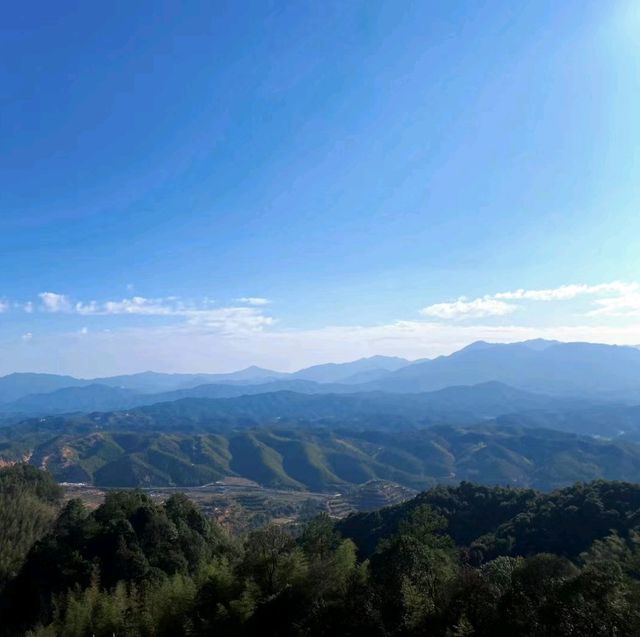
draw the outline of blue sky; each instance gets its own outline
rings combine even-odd
[[[640,117],[640,8],[633,1],[367,2],[25,2],[6,7],[0,30],[0,373],[33,370],[95,375],[152,368],[167,371],[220,371],[254,363],[288,369],[312,363],[380,353],[419,357],[445,353],[475,339],[514,340],[535,336],[640,344]]]

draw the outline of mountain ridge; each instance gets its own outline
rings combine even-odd
[[[41,415],[61,413],[105,411],[101,409],[87,409],[91,401],[85,403],[83,409],[69,410],[69,394],[86,398],[88,392],[97,391],[99,399],[122,401],[126,404],[106,411],[118,412],[127,409],[135,413],[169,413],[194,407],[213,418],[238,417],[272,420],[280,417],[314,420],[319,418],[346,419],[368,417],[402,419],[415,423],[428,423],[434,418],[438,422],[445,418],[469,423],[509,413],[536,410],[554,410],[576,408],[585,402],[520,390],[496,381],[491,381],[471,386],[453,386],[434,391],[409,394],[396,394],[379,391],[359,392],[319,392],[320,386],[302,380],[274,383],[273,391],[264,391],[265,386],[242,387],[222,385],[205,385],[193,389],[154,395],[138,395],[104,386],[92,386],[55,391],[53,397],[59,398],[58,409],[51,409],[51,394],[32,397],[31,407],[40,400],[50,407],[48,412],[43,409]],[[25,406],[26,400],[14,402],[14,407]],[[344,390],[340,385],[331,387]]]
[[[605,479],[635,479],[640,471],[640,445],[606,441],[551,430],[488,426],[476,427],[439,426],[418,431],[390,432],[306,430],[288,427],[258,428],[215,433],[102,431],[45,435],[22,442],[26,445],[9,447],[15,461],[27,456],[30,463],[48,469],[59,481],[92,483],[104,487],[200,486],[228,477],[241,477],[270,488],[332,492],[377,479],[388,480],[412,488],[423,489],[439,483],[452,484],[464,479],[486,483],[549,489],[581,480]],[[12,461],[6,446],[10,441],[3,443],[2,455],[4,462]]]
[[[376,391],[391,393],[415,393],[435,391],[451,386],[472,386],[491,381],[500,382],[525,391],[577,398],[595,398],[616,402],[640,403],[640,350],[634,347],[584,343],[565,343],[538,339],[516,343],[499,343],[475,342],[451,354],[412,362],[396,357],[372,357],[345,363],[331,363],[307,368],[290,374],[252,367],[227,374],[165,374],[152,372],[90,380],[46,374],[13,374],[0,378],[0,413],[43,413],[93,409],[87,396],[96,391],[94,410],[111,409],[195,396],[221,397],[289,390],[311,393],[358,393]],[[114,388],[111,393],[97,385]],[[69,407],[64,409],[65,395],[65,389]]]

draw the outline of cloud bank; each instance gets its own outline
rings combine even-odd
[[[568,285],[543,289],[520,289],[435,303],[416,312],[422,319],[394,321],[371,325],[330,325],[315,329],[298,329],[279,322],[267,311],[268,303],[254,303],[236,299],[229,305],[218,305],[209,299],[188,301],[175,297],[149,298],[141,296],[105,301],[80,301],[56,292],[43,292],[36,303],[6,302],[6,312],[24,312],[26,322],[56,314],[60,326],[69,321],[70,329],[55,331],[34,330],[25,324],[15,338],[0,342],[0,373],[35,370],[91,376],[136,372],[148,369],[171,372],[201,371],[206,372],[227,371],[255,364],[276,369],[289,370],[329,361],[339,362],[376,354],[395,355],[413,359],[447,354],[473,341],[512,342],[535,338],[640,345],[640,299],[640,285],[615,281],[596,285]],[[555,325],[527,323],[529,304],[569,303],[581,298],[580,312],[570,312],[567,320],[556,319]],[[105,323],[105,317],[120,317],[117,321]]]

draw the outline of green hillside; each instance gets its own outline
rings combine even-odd
[[[640,446],[632,443],[609,441],[548,430],[485,425],[480,427],[437,426],[427,429],[391,432],[306,429],[298,427],[268,427],[211,433],[99,430],[87,431],[82,427],[74,432],[59,434],[46,427],[40,430],[6,429],[0,435],[0,461],[10,462],[26,458],[34,465],[46,468],[60,481],[93,483],[105,487],[164,486],[197,486],[232,476],[246,478],[268,487],[299,490],[332,491],[374,480],[386,480],[416,489],[467,480],[524,487],[553,488],[579,480],[606,479],[636,480],[640,478]]]

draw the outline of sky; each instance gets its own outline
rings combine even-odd
[[[221,372],[256,364],[282,370],[379,354],[418,358],[448,353],[478,339],[509,342],[538,337],[640,345],[640,4],[634,0],[429,1],[221,2],[25,2],[7,4],[0,22],[0,375],[22,370],[68,373],[86,377],[140,371]]]

